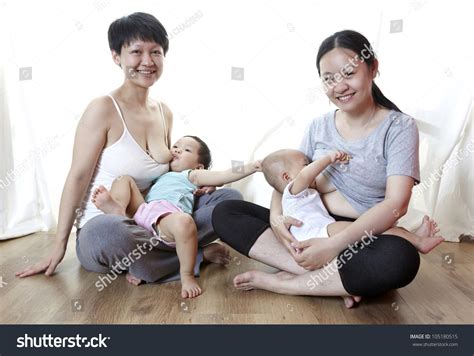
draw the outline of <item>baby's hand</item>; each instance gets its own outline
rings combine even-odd
[[[333,151],[335,152],[331,152],[330,156],[331,158],[331,163],[340,162],[349,163],[347,162],[351,159],[350,155],[344,152],[340,151]]]
[[[257,160],[253,162],[253,165],[256,172],[261,172],[262,170],[262,160]]]

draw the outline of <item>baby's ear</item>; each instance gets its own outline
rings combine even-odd
[[[194,169],[199,169],[200,170],[205,169],[203,164],[198,164],[198,166]]]

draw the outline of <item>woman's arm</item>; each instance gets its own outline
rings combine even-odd
[[[345,229],[328,239],[312,239],[300,242],[294,243],[293,246],[299,249],[305,249],[302,253],[296,255],[295,260],[303,267],[310,270],[315,270],[338,255],[342,251],[363,237],[369,234],[378,234],[383,232],[392,226],[401,217],[406,214],[409,203],[414,182],[413,178],[406,176],[389,176],[387,180],[386,194],[384,200],[367,211]]]
[[[107,134],[109,130],[108,118],[110,114],[108,108],[110,99],[106,98],[100,98],[93,101],[87,108],[78,124],[76,131],[73,149],[73,155],[71,167],[65,183],[61,197],[56,238],[52,253],[47,258],[33,266],[31,266],[20,272],[15,274],[20,277],[26,277],[43,272],[47,275],[51,275],[57,266],[62,260],[65,254],[68,240],[76,215],[76,209],[80,208],[81,202],[91,180],[98,158],[104,147],[107,139]]]
[[[255,161],[239,167],[234,167],[223,171],[193,170],[189,173],[189,179],[194,185],[199,186],[218,186],[229,183],[234,182],[250,175],[256,172],[261,170],[261,161]]]

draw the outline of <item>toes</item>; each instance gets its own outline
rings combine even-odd
[[[353,307],[354,303],[354,301],[352,297],[348,296],[349,297],[343,297],[344,303],[346,307],[347,308],[349,309]]]
[[[235,284],[234,282],[234,286],[236,289],[243,290],[250,290],[252,289],[252,285],[251,287],[248,283]]]
[[[235,286],[242,284],[248,280],[248,278],[246,278],[246,274],[240,274],[235,277],[233,281]]]

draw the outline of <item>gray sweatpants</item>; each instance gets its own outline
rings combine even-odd
[[[134,276],[146,282],[165,282],[179,279],[179,261],[175,249],[169,247],[153,238],[152,234],[143,228],[135,224],[134,220],[123,216],[108,214],[104,214],[93,218],[84,225],[77,233],[76,252],[81,265],[87,270],[100,273],[108,273],[112,271],[127,270]],[[212,242],[217,238],[212,226],[212,213],[215,206],[221,201],[234,199],[242,200],[241,193],[233,189],[224,188],[197,198],[195,202],[193,217],[197,227],[199,246],[194,273],[199,276],[199,267],[202,261],[202,247]]]

